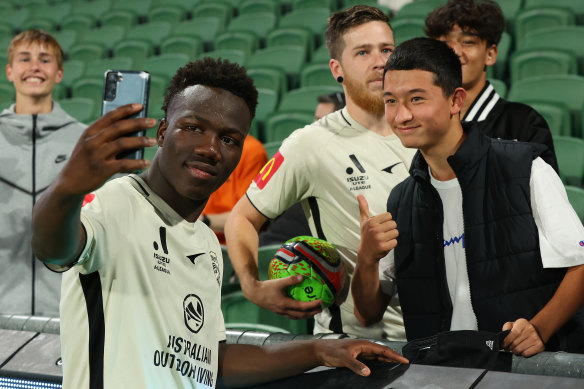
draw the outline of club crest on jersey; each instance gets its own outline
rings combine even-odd
[[[201,300],[196,294],[190,294],[185,297],[183,303],[184,319],[186,327],[193,333],[198,333],[202,327],[204,323],[204,311],[203,304]]]
[[[218,259],[216,253],[210,250],[209,254],[211,258],[211,262],[213,270],[214,275],[215,274],[218,285],[221,286],[221,273],[220,271]]]
[[[284,161],[284,157],[278,151],[264,166],[257,175],[254,179],[254,181],[257,185],[260,190],[264,188],[271,178],[276,172]]]

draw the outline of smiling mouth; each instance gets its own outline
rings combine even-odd
[[[34,84],[40,84],[44,82],[44,79],[37,77],[32,76],[31,77],[27,77],[23,80],[27,83]]]

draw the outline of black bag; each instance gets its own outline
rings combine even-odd
[[[500,350],[504,339],[510,331],[505,331],[498,333],[483,331],[462,330],[442,332],[430,337],[409,341],[402,349],[402,353],[412,364],[432,365],[456,367],[479,368],[502,371],[511,371],[512,354]]]

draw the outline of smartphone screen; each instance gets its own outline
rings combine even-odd
[[[150,73],[143,71],[109,70],[105,71],[102,109],[102,115],[112,110],[124,105],[134,103],[139,103],[143,105],[143,109],[137,113],[129,117],[134,118],[142,118],[147,116],[149,90],[150,84]],[[144,153],[143,147],[139,149],[131,150],[118,154],[117,158],[138,159],[143,159]],[[143,136],[146,131],[138,131],[133,136]]]

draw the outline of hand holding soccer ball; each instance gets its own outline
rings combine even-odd
[[[268,275],[269,279],[274,279],[297,275],[305,276],[303,281],[287,288],[288,295],[295,300],[308,302],[320,299],[324,308],[328,307],[333,304],[343,284],[345,275],[344,266],[337,251],[332,244],[323,240],[307,236],[300,236],[288,240],[276,253],[269,266]]]

